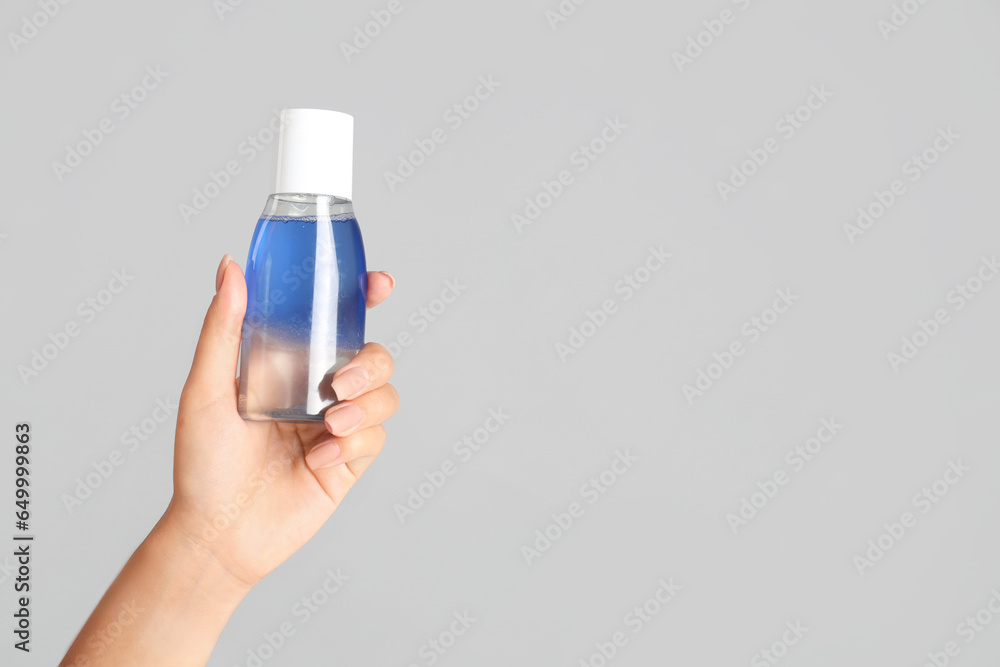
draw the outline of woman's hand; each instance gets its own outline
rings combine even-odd
[[[393,370],[393,359],[383,346],[371,342],[332,378],[333,388],[341,402],[327,413],[325,424],[297,424],[244,421],[238,413],[236,376],[242,325],[247,299],[244,275],[228,255],[219,267],[216,294],[205,320],[192,368],[180,400],[175,446],[174,495],[165,517],[198,548],[208,550],[237,581],[252,586],[301,547],[317,532],[380,452],[386,438],[382,423],[395,413],[399,400],[395,390],[388,382]],[[394,280],[386,273],[370,273],[367,306],[374,307],[390,295]]]
[[[206,316],[191,371],[181,396],[175,440],[174,493],[166,512],[111,585],[61,663],[65,667],[93,667],[98,665],[189,666],[205,664],[228,618],[254,584],[294,553],[315,534],[378,455],[386,438],[382,423],[396,411],[399,397],[389,382],[394,363],[385,348],[371,343],[332,377],[332,389],[342,401],[327,413],[325,424],[286,424],[244,421],[238,414],[236,373],[247,297],[244,276],[228,255],[217,270],[216,295]],[[386,273],[369,273],[368,307],[375,306],[390,295],[394,280]]]

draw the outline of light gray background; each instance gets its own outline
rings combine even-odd
[[[317,537],[253,591],[231,620],[209,664],[239,666],[284,620],[297,631],[265,665],[428,665],[419,648],[447,627],[453,612],[469,611],[478,621],[438,662],[442,665],[578,665],[619,630],[629,637],[612,664],[747,665],[797,620],[810,629],[781,662],[790,665],[920,665],[952,639],[962,651],[950,664],[989,665],[1000,655],[1000,617],[967,645],[955,630],[1000,588],[1000,474],[996,443],[999,281],[957,312],[947,294],[1000,249],[996,210],[1000,57],[1000,5],[994,0],[932,0],[886,41],[876,25],[894,11],[890,0],[805,3],[782,0],[669,2],[591,0],[553,31],[545,16],[557,0],[492,3],[414,0],[350,63],[339,47],[388,3],[244,2],[221,19],[209,0],[156,3],[83,0],[69,3],[16,54],[6,36],[0,54],[3,219],[0,234],[4,359],[0,429],[28,419],[34,427],[34,651],[27,657],[11,649],[12,579],[3,572],[4,664],[54,665],[116,573],[161,513],[171,493],[172,422],[163,425],[71,514],[62,499],[120,444],[122,432],[152,416],[156,399],[178,399],[222,254],[230,251],[243,266],[257,214],[269,193],[274,146],[248,164],[238,145],[267,124],[272,108],[297,106],[339,109],[356,117],[355,200],[371,267],[394,272],[395,295],[371,314],[367,339],[386,343],[409,331],[414,343],[399,354],[394,381],[403,399],[381,458]],[[737,194],[724,203],[715,186],[820,84],[835,94]],[[785,453],[814,435],[823,417],[837,417],[844,429],[736,535],[725,517],[786,463]],[[453,454],[452,446],[502,406],[510,421],[404,525],[393,508]],[[692,406],[682,392],[741,332],[786,287],[800,300]],[[842,228],[896,177],[906,181],[907,193],[853,245]],[[952,319],[911,363],[894,372],[886,358],[939,307]],[[534,224],[518,232],[509,218],[564,168],[576,179]],[[852,560],[907,510],[919,515],[917,525],[862,576]],[[188,225],[177,210],[229,160],[240,161],[242,173]],[[393,193],[383,175],[438,126],[449,139]],[[900,167],[948,125],[962,137],[918,182],[905,180]],[[575,500],[586,513],[529,567],[520,550]],[[352,579],[308,623],[300,625],[291,608],[338,567]],[[106,116],[116,129],[60,183],[51,166]],[[681,73],[672,56],[727,7],[737,20]],[[608,298],[619,308],[579,352],[562,362],[555,348]],[[83,331],[26,385],[16,370],[71,320]],[[627,612],[653,595],[663,577],[683,589],[638,635],[623,624]],[[579,488],[627,449],[640,460],[597,502],[589,506]],[[629,127],[587,171],[577,172],[570,156],[617,116]],[[441,115],[490,75],[503,84],[459,129],[451,130]],[[910,499],[958,459],[971,470],[924,516]],[[146,66],[160,66],[168,78],[122,122],[110,103],[140,82]],[[631,300],[615,292],[615,283],[644,263],[650,245],[674,255]],[[13,534],[12,436],[0,459],[0,542]],[[89,324],[76,311],[122,268],[136,278]],[[468,290],[423,332],[410,320],[455,278]],[[39,6],[30,0],[8,0],[0,11],[3,33],[17,32]]]

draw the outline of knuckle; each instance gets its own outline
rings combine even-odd
[[[377,456],[381,451],[386,441],[386,430],[381,424],[373,427],[372,446],[372,453]]]
[[[384,406],[386,414],[386,419],[394,415],[398,408],[400,400],[399,395],[395,387],[391,384],[386,384],[384,387],[385,391],[384,402]]]
[[[370,361],[374,377],[387,378],[391,376],[394,370],[394,362],[392,356],[385,347],[377,343],[369,343],[371,356]]]
[[[398,400],[395,390],[391,385],[385,385],[371,393],[365,408],[367,423],[374,425],[380,424],[392,416],[395,412],[397,408]]]
[[[365,457],[378,455],[386,441],[386,430],[378,424],[341,439],[340,445],[348,451],[348,460],[354,460]]]

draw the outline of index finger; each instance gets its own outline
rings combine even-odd
[[[393,276],[387,272],[381,271],[377,272],[369,272],[367,277],[368,279],[368,288],[366,304],[368,308],[372,308],[376,306],[386,299],[391,293],[395,283]]]

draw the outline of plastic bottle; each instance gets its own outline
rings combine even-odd
[[[287,422],[321,422],[327,409],[338,401],[331,387],[332,374],[351,359],[364,344],[367,274],[363,244],[352,201],[353,117],[340,112],[309,109],[285,109],[281,114],[275,194],[269,197],[252,238],[246,266],[248,302],[242,333],[238,410],[245,419]]]

